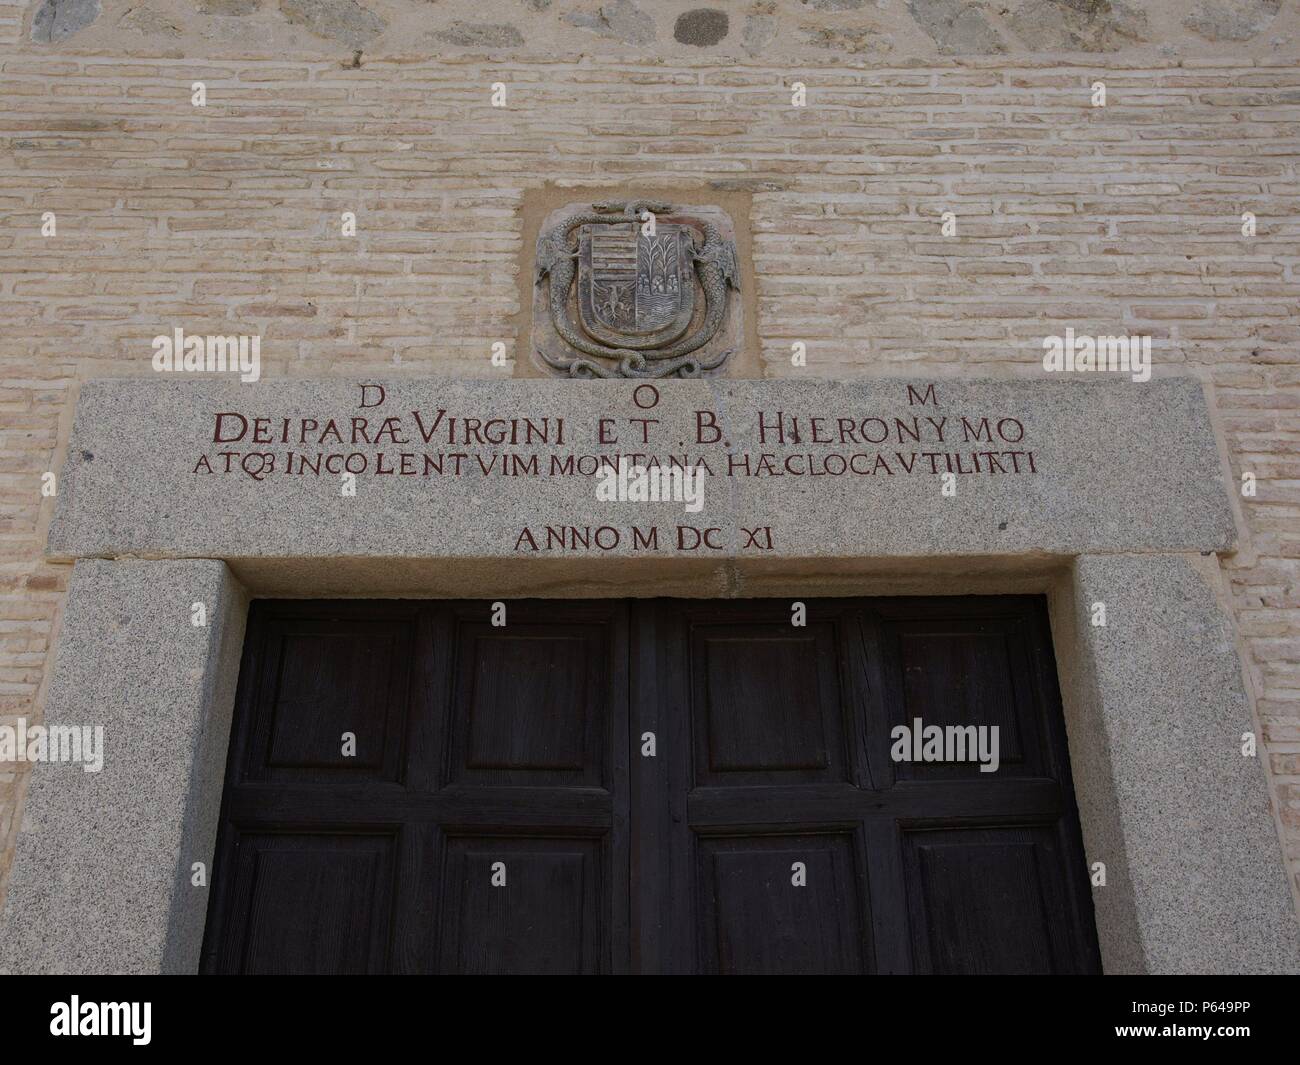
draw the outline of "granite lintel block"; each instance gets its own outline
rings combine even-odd
[[[713,380],[671,382],[395,379],[268,379],[246,384],[229,375],[171,374],[89,382],[83,387],[47,549],[53,558],[120,557],[483,559],[583,558],[806,559],[1046,555],[1140,551],[1220,551],[1234,544],[1234,528],[1223,473],[1200,384],[1190,377],[1148,381],[867,379],[853,382]],[[707,464],[702,510],[688,513],[682,501],[603,501],[597,497],[597,468],[621,455],[635,462]],[[344,470],[356,473],[355,496],[343,492]]]

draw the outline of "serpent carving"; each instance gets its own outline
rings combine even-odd
[[[572,231],[583,225],[608,225],[637,222],[644,210],[657,215],[672,212],[672,204],[635,199],[625,203],[595,203],[592,210],[569,216],[538,239],[535,283],[549,282],[548,304],[551,320],[559,337],[578,354],[571,358],[553,357],[539,349],[539,355],[549,365],[574,377],[633,378],[695,377],[720,366],[732,352],[726,350],[706,359],[693,354],[713,339],[726,319],[728,288],[739,289],[739,273],[734,245],[708,220],[690,225],[691,239],[687,249],[706,301],[705,313],[696,329],[670,345],[654,349],[655,339],[628,337],[625,345],[615,348],[586,337],[568,319],[568,296],[577,273],[580,250]]]

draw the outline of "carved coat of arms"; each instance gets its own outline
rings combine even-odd
[[[738,337],[739,313],[733,293],[740,288],[737,258],[727,217],[715,208],[683,209],[652,201],[593,204],[589,210],[570,210],[539,234],[536,259],[537,311],[546,329],[533,331],[538,355],[547,366],[575,377],[632,378],[696,377],[722,367]]]

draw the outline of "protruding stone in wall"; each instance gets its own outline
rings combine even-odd
[[[456,19],[448,27],[433,34],[436,39],[444,43],[465,47],[490,48],[510,48],[519,47],[524,44],[524,37],[516,27],[507,23],[472,23]]]
[[[164,13],[147,6],[136,6],[131,8],[118,19],[117,25],[148,37],[165,37],[175,39],[182,36],[182,28],[175,20]]]
[[[674,26],[674,38],[680,43],[703,47],[714,46],[723,40],[729,32],[729,16],[719,9],[701,8],[688,11],[679,16]]]
[[[631,0],[614,0],[608,3],[602,4],[594,14],[572,12],[564,16],[564,21],[570,25],[593,32],[601,36],[632,44],[650,44],[656,39],[654,19]]]
[[[750,56],[755,56],[761,53],[764,49],[775,37],[777,30],[777,21],[771,14],[757,13],[746,17],[742,35],[742,43],[745,50]]]
[[[1199,0],[1194,9],[1183,21],[1183,25],[1209,40],[1216,41],[1241,41],[1250,39],[1267,28],[1280,11],[1280,0]]]
[[[1047,51],[1110,52],[1151,39],[1147,14],[1117,0],[1031,0],[1010,15],[1011,26],[1029,48]]]
[[[969,54],[994,54],[1006,51],[1003,41],[988,21],[979,5],[958,0],[909,0],[908,10],[916,21],[937,44],[941,53],[950,55]]]
[[[316,36],[339,41],[354,47],[360,47],[378,36],[387,27],[385,20],[352,0],[280,0],[280,11],[290,23],[303,26]]]
[[[813,47],[854,55],[884,52],[888,47],[888,39],[880,34],[874,27],[866,25],[842,26],[826,26],[808,25],[804,27],[804,41]]]
[[[257,12],[261,7],[262,0],[200,0],[199,8],[200,14],[224,16],[245,16]]]
[[[101,12],[101,0],[43,0],[33,19],[31,39],[39,43],[59,43],[94,22]]]

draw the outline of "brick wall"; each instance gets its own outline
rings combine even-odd
[[[522,192],[549,182],[591,186],[640,181],[706,200],[710,188],[752,191],[759,344],[768,375],[854,376],[878,371],[1037,376],[1045,333],[1151,333],[1157,373],[1192,373],[1206,380],[1234,473],[1255,472],[1259,495],[1242,501],[1242,548],[1221,563],[1243,641],[1293,888],[1300,889],[1300,282],[1300,71],[1292,58],[1199,58],[1121,66],[1112,58],[972,58],[794,68],[751,59],[720,68],[707,59],[368,60],[191,59],[26,50],[0,64],[0,439],[0,721],[37,718],[67,571],[40,557],[52,502],[39,497],[41,473],[55,468],[78,381],[96,375],[149,373],[150,339],[160,332],[261,333],[265,375],[395,373],[491,377],[491,342],[516,343]],[[11,865],[24,773],[0,769],[0,878]],[[788,365],[791,341],[808,343],[808,370]],[[790,107],[790,81],[808,84],[808,107]],[[358,236],[339,236],[342,211],[358,212]],[[508,84],[508,108],[488,105],[493,82]],[[1091,107],[1089,85],[1103,78],[1109,106]],[[192,81],[206,81],[208,106],[191,106]],[[957,213],[957,236],[940,236],[940,214]],[[1242,212],[1257,214],[1258,236],[1241,236]],[[56,212],[57,236],[40,235],[44,211]]]

